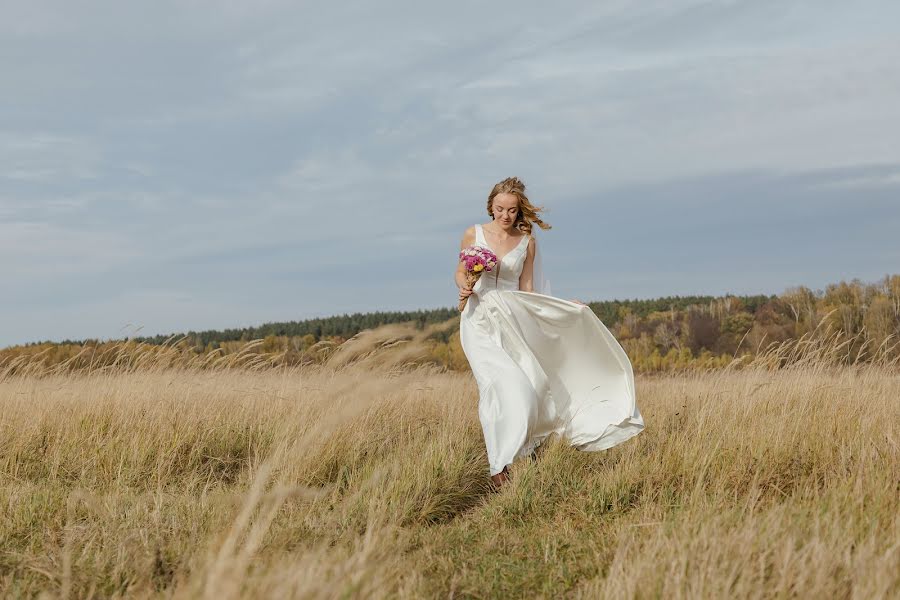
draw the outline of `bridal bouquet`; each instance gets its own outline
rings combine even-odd
[[[467,287],[472,288],[484,272],[493,270],[497,264],[497,256],[490,250],[481,246],[475,245],[466,248],[459,253],[459,261],[465,265],[466,275],[465,273]],[[459,311],[463,311],[469,297],[465,297],[460,300],[458,307]]]

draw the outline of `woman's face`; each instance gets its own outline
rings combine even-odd
[[[504,228],[509,228],[515,221],[518,214],[518,197],[509,193],[501,193],[494,197],[492,205],[492,209],[494,220]]]

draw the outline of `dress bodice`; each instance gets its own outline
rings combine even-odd
[[[529,235],[524,235],[517,246],[501,258],[494,270],[483,274],[473,288],[475,294],[482,295],[492,290],[519,290],[519,279],[522,272],[527,252]],[[476,244],[490,249],[497,254],[486,241],[481,224],[475,224]]]

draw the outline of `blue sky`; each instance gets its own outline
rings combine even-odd
[[[522,178],[553,229],[539,234],[555,294],[588,300],[685,294],[778,293],[798,283],[815,288],[843,279],[873,281],[900,270],[900,7],[890,2],[635,1],[524,5],[520,3],[322,2],[0,2],[0,341],[0,346],[40,340],[106,338],[243,326],[352,312],[448,307],[457,301],[452,275],[463,228],[487,220],[483,205],[492,184],[512,174]]]

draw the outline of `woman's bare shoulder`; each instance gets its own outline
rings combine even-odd
[[[473,225],[466,228],[463,234],[461,244],[461,249],[469,246],[473,245],[476,237],[475,226]]]

